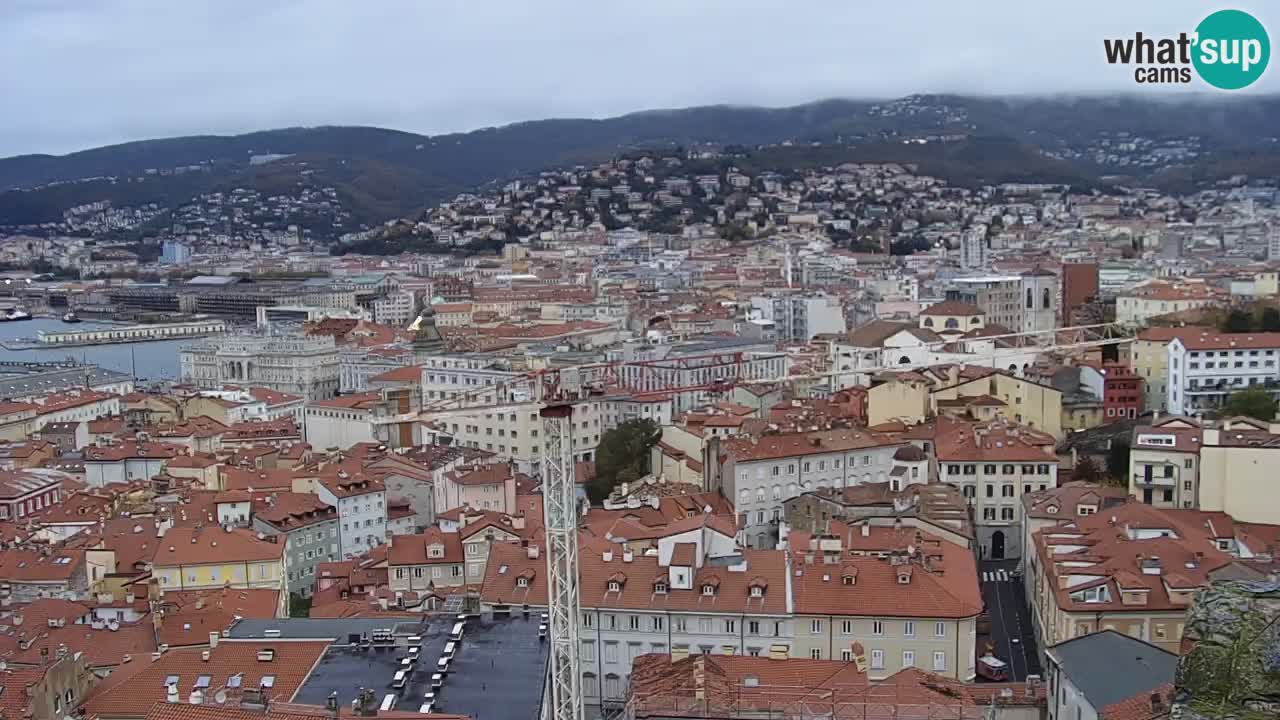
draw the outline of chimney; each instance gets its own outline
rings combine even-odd
[[[175,704],[180,701],[180,697],[176,681],[167,685],[166,702]]]
[[[220,633],[216,631],[211,631],[209,634],[209,646],[211,650],[217,648],[220,636]]]
[[[194,688],[189,695],[189,704],[196,705],[201,705],[203,702],[203,692],[198,688]],[[176,692],[176,685],[175,690]]]

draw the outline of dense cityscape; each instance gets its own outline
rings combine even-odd
[[[858,105],[855,131],[725,143],[673,130],[665,141],[631,140],[531,167],[528,154],[487,180],[421,176],[343,148],[292,150],[309,128],[260,134],[244,156],[150,165],[159,144],[122,151],[111,171],[51,169],[20,157],[0,164],[0,720],[331,720],[345,716],[455,720],[907,720],[1134,720],[1275,717],[1280,710],[1280,493],[1280,172],[1271,135],[1246,138],[1258,154],[1243,161],[1215,123],[1178,120],[1205,132],[1105,128],[1083,105],[1057,124],[1079,128],[994,141],[978,100],[914,95]],[[443,152],[444,141],[404,133],[394,152]],[[458,135],[463,159],[495,132],[535,132],[531,125]],[[1199,119],[1198,105],[1167,112]]]

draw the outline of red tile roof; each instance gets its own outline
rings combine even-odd
[[[256,533],[244,529],[234,528],[228,531],[216,526],[202,528],[176,527],[166,533],[154,557],[154,564],[158,567],[169,567],[228,562],[248,562],[278,560],[282,558],[285,550],[284,544],[266,539],[258,540]]]

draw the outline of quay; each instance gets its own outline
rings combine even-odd
[[[60,330],[42,330],[37,333],[35,347],[66,347],[71,346],[142,342],[161,340],[203,337],[228,332],[229,326],[226,321],[212,319],[177,323],[121,326],[92,329]],[[24,343],[28,347],[33,345]]]

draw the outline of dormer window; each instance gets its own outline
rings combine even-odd
[[[656,582],[654,585],[654,594],[666,594],[668,590],[668,585],[664,582]]]
[[[1050,505],[1046,507],[1046,512],[1050,514],[1058,514],[1058,506],[1054,505]]]
[[[704,584],[702,587],[702,594],[705,596],[715,596],[715,586],[711,584]]]
[[[763,587],[755,586],[750,588],[750,596],[754,598],[758,598],[763,597],[764,591]]]
[[[621,584],[616,581],[609,581],[607,587],[609,592],[620,592],[621,588]]]
[[[842,584],[846,586],[851,586],[855,584],[855,580],[854,576],[850,575],[842,575]]]
[[[529,583],[527,578],[523,577],[518,577],[516,582],[516,586],[522,588],[527,588]]]
[[[434,558],[440,558],[444,556],[444,551],[442,546],[434,545],[428,548],[428,556]]]

